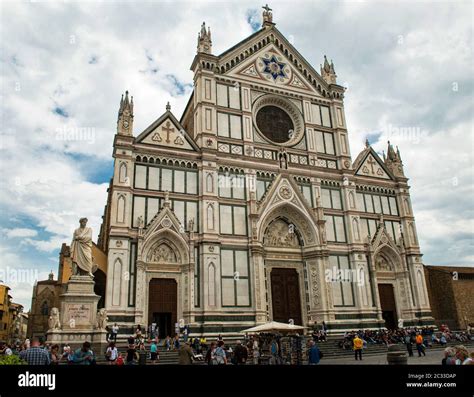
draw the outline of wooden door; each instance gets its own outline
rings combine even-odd
[[[160,336],[165,335],[173,336],[175,323],[178,321],[177,316],[177,282],[173,279],[151,279],[149,286],[148,321],[148,324],[157,323],[160,328]]]
[[[392,284],[379,284],[378,288],[382,312],[382,316],[385,321],[385,326],[389,329],[393,329],[397,328],[398,322],[396,311],[396,306],[393,288]]]
[[[300,295],[299,281],[298,274],[295,269],[273,268],[271,272],[271,285],[272,299],[273,321],[283,322],[287,323],[291,319],[293,319],[295,325],[302,325],[302,321]]]

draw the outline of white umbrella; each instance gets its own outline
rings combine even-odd
[[[285,332],[300,331],[305,329],[305,327],[291,324],[283,323],[273,321],[241,331],[243,333],[252,333],[269,332],[276,331]]]

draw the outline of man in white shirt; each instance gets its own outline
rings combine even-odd
[[[114,325],[112,327],[112,336],[111,338],[115,343],[117,339],[118,330],[119,332],[119,328],[117,324],[118,323],[114,323]]]

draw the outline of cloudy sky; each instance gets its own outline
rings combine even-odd
[[[1,39],[0,232],[0,278],[12,287],[13,298],[29,308],[33,280],[45,278],[51,269],[57,273],[59,248],[63,242],[69,243],[80,216],[87,216],[96,238],[106,198],[106,188],[112,172],[112,145],[120,96],[127,88],[135,98],[135,136],[162,114],[168,100],[179,119],[192,89],[192,74],[189,69],[196,51],[196,37],[203,20],[211,26],[214,54],[219,54],[260,28],[262,3],[241,1],[228,2],[125,2],[26,1],[1,3]],[[278,28],[318,71],[325,53],[334,62],[339,82],[347,87],[345,106],[353,159],[362,149],[366,136],[379,153],[386,148],[387,139],[399,146],[410,185],[420,242],[425,264],[474,266],[473,237],[473,51],[472,1],[402,2],[398,1],[329,1],[273,1],[274,19]]]

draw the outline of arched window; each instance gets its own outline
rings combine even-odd
[[[48,315],[49,313],[49,306],[47,301],[44,301],[41,306],[41,314],[44,315]]]

